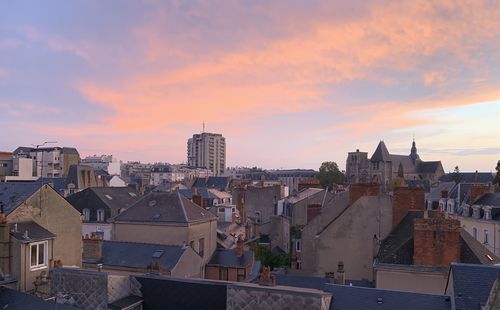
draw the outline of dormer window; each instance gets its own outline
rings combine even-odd
[[[478,219],[480,219],[480,207],[476,205],[474,205],[473,207],[472,205],[473,211],[473,218]]]
[[[483,219],[486,220],[490,220],[492,219],[491,212],[491,208],[490,206],[487,206],[483,207],[484,214]]]
[[[86,208],[82,210],[83,218],[84,221],[89,221],[90,219],[90,210]]]
[[[103,209],[99,209],[98,211],[97,209],[97,221],[100,222],[104,222],[105,214],[104,210]]]

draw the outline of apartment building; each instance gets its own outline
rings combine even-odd
[[[226,167],[226,142],[222,134],[208,133],[204,132],[200,134],[194,134],[192,138],[188,139],[187,146],[187,160],[189,166],[206,168],[212,171],[215,176],[223,175]]]

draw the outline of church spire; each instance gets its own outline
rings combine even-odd
[[[414,164],[416,160],[419,159],[419,155],[417,154],[417,150],[416,145],[414,137],[413,140],[411,150],[410,156]]]

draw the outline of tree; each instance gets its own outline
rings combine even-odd
[[[495,169],[497,172],[495,177],[493,181],[493,185],[494,184],[498,186],[500,186],[500,159],[497,163],[497,165]]]
[[[330,161],[326,162],[323,162],[320,167],[317,177],[321,184],[324,188],[328,187],[329,190],[333,189],[335,185],[345,183],[347,177],[339,169],[337,163]]]
[[[457,184],[461,182],[462,180],[462,174],[461,176],[459,168],[460,167],[456,166],[453,173],[452,172],[452,177],[453,181]]]

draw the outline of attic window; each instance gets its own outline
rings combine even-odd
[[[164,251],[165,250],[158,250],[154,252],[152,256],[152,258],[159,258],[163,255]]]
[[[151,207],[155,206],[156,204],[156,200],[151,200],[148,205]]]
[[[106,194],[105,197],[110,200],[114,199],[109,195]]]

